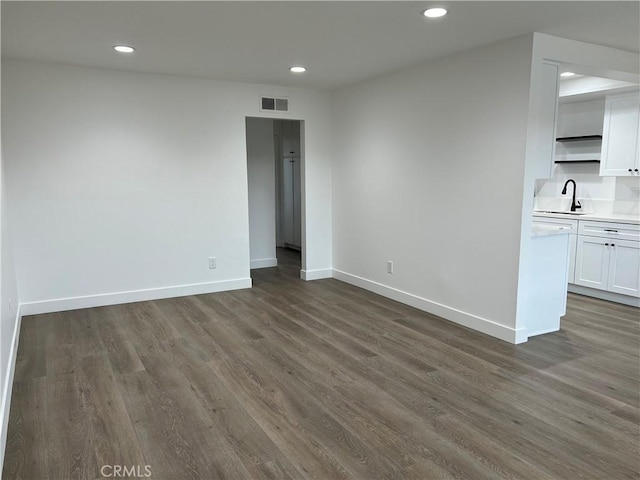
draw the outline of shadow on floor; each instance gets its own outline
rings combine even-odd
[[[301,252],[290,248],[277,248],[276,256],[278,263],[277,267],[258,269],[251,270],[251,276],[254,286],[264,282],[272,281],[280,282],[287,280],[300,279],[301,259]]]

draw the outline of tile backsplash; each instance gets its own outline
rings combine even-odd
[[[572,164],[556,164],[551,178],[536,181],[534,209],[539,210],[569,210],[570,206],[573,186],[569,186],[566,196],[561,194],[564,183],[569,179],[573,179],[577,186],[576,198],[580,201],[583,211],[590,213],[601,213],[640,214],[640,176],[624,177],[599,177],[599,164],[585,163],[574,163]]]

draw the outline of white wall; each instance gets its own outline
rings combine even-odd
[[[574,163],[570,164],[554,164],[552,175],[549,179],[539,179],[536,183],[536,197],[535,208],[560,208],[565,205],[570,206],[571,200],[571,192],[567,195],[562,196],[561,191],[566,180],[572,177],[577,183],[577,196],[582,199],[613,199],[615,191],[615,177],[599,177],[599,164]],[[561,102],[558,109],[556,136],[561,137],[601,134],[603,130],[605,97],[583,101]],[[599,142],[587,142],[585,146],[572,144],[568,146],[561,143],[556,143],[556,155],[573,152],[578,147],[586,152],[593,152],[599,153]]]
[[[558,113],[556,131],[556,136],[561,137],[602,134],[603,130],[605,103],[604,95],[602,98],[593,99],[584,101],[562,101],[558,107]]]
[[[6,161],[18,287],[27,313],[249,286],[249,234],[245,116],[267,116],[258,111],[258,94],[287,95],[291,101],[291,117],[306,120],[306,231],[309,240],[306,251],[306,268],[331,269],[331,214],[330,97],[327,93],[308,90],[212,81],[8,60],[3,66],[2,75],[4,155]],[[210,271],[207,259],[210,255],[218,258],[218,268]]]
[[[11,392],[17,349],[17,340],[19,332],[20,321],[18,306],[18,297],[15,273],[8,226],[4,178],[3,173],[0,186],[2,199],[0,216],[1,230],[0,247],[1,253],[0,259],[1,271],[0,288],[1,292],[0,299],[0,383],[0,421],[0,455],[4,456],[8,423]],[[0,458],[0,473],[2,470],[3,458]]]
[[[251,268],[260,268],[277,266],[276,251],[276,197],[274,127],[272,119],[256,118],[247,118],[246,124],[247,134],[248,195],[249,209],[250,253]]]
[[[532,36],[525,36],[487,46],[393,74],[339,91],[334,98],[334,268],[338,277],[510,341],[514,339],[522,193],[532,40]],[[394,261],[394,274],[386,273],[386,260]]]
[[[2,143],[0,138],[0,396],[0,474],[2,471],[7,432],[13,376],[17,346],[17,336],[19,332],[20,322],[17,288],[8,224],[8,216]]]
[[[333,196],[326,191],[332,192],[333,143],[332,136],[331,94],[327,94],[323,99],[328,101],[321,106],[321,111],[317,112],[322,121],[322,130],[318,130],[318,125],[301,117],[296,118],[304,120],[300,125],[300,133],[301,149],[303,160],[301,164],[302,190],[302,266],[301,277],[306,280],[311,280],[332,277],[333,253],[332,247],[333,231],[332,210]],[[317,161],[317,152],[322,152],[322,159],[327,161]]]

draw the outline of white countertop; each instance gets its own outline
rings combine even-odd
[[[553,235],[566,234],[571,232],[571,227],[561,226],[536,224],[534,223],[531,228],[531,237],[537,237]]]
[[[545,211],[534,211],[532,215],[554,218],[581,220],[587,220],[604,221],[620,223],[628,223],[638,225],[640,224],[640,215],[634,214],[602,213],[570,214],[556,213],[549,213]]]

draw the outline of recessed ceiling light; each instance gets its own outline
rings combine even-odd
[[[302,73],[306,72],[306,68],[302,66],[293,66],[288,69],[293,73]]]
[[[422,13],[425,17],[432,18],[437,18],[445,16],[447,14],[447,10],[443,8],[439,7],[435,8],[430,8],[423,11]]]
[[[559,75],[562,77],[571,77],[577,75],[573,72],[572,72],[566,71],[568,72],[563,72]]]
[[[134,48],[130,46],[120,45],[115,45],[117,46],[113,46],[113,49],[121,53],[133,53],[135,49]]]

